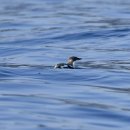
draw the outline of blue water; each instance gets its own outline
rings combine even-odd
[[[130,0],[44,0],[0,0],[0,130],[130,130]],[[73,56],[77,56],[83,58],[78,64],[80,69],[53,69],[54,65],[59,62],[65,62],[69,56]]]

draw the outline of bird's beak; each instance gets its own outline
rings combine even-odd
[[[81,60],[83,58],[79,58],[76,60]]]

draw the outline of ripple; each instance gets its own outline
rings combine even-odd
[[[94,61],[80,62],[81,66],[86,67],[94,68],[97,69],[95,68],[102,69],[107,69],[122,70],[130,70],[130,62],[128,61],[113,60],[109,61],[111,60],[107,61]]]
[[[0,129],[13,130],[23,129],[32,130],[39,130],[43,129],[50,130],[84,130],[88,129],[93,130],[109,130],[129,130],[130,114],[129,96],[130,92],[130,60],[129,56],[130,48],[129,42],[130,40],[129,36],[130,32],[129,5],[129,0],[124,1],[100,0],[85,0],[73,2],[69,0],[64,1],[62,0],[52,0],[26,1],[14,0],[10,2],[10,0],[1,0],[0,11],[0,33],[1,31],[0,52],[1,57],[0,64]],[[68,57],[74,55],[82,58],[81,62],[77,63],[79,69],[53,69],[53,64],[61,62],[65,62]]]

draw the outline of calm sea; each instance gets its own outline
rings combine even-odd
[[[0,130],[130,130],[130,0],[0,0]],[[77,56],[83,58],[78,64],[80,69],[53,69],[54,65],[59,62],[65,62],[69,56]]]

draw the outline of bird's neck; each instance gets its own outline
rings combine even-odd
[[[73,66],[73,62],[74,63],[72,60],[68,60],[68,63],[66,64]]]
[[[68,63],[67,63],[70,68],[74,68],[75,67],[74,62],[75,61],[68,61]]]

